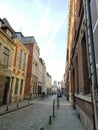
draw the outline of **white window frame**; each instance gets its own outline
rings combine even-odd
[[[98,0],[96,0],[97,12],[97,17],[98,15]]]

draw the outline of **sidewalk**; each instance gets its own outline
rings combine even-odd
[[[24,100],[20,102],[15,103],[11,103],[7,105],[4,105],[0,106],[0,116],[11,112],[14,111],[19,110],[17,109],[21,109],[28,106],[33,104],[34,101],[42,100],[42,98],[38,99],[40,98],[34,98],[36,99],[28,100]]]
[[[67,101],[66,101],[65,97],[61,97],[63,98],[59,98],[59,103],[60,105],[58,109],[57,106],[55,112],[55,116],[53,119],[53,115],[51,119],[51,124],[49,124],[49,117],[48,117],[42,121],[40,125],[35,129],[38,130],[84,130],[84,129],[80,121],[77,117],[76,111],[72,109],[72,108],[69,102]],[[49,115],[52,115],[52,111],[51,114]]]
[[[67,101],[65,97],[61,97],[63,98],[59,98],[59,108],[57,108],[57,101],[55,98],[55,107],[54,118],[53,115],[53,108],[51,108],[51,110],[45,118],[41,120],[39,124],[38,124],[34,130],[84,130],[80,121],[77,117],[76,111],[72,109],[71,105],[70,105],[69,101]],[[38,98],[36,99],[32,99],[32,100],[28,102],[28,100],[25,100],[21,102],[20,101],[17,107],[17,103],[9,104],[8,107],[8,111],[6,111],[7,107],[7,105],[4,105],[0,107],[0,115],[2,115],[8,113],[12,111],[16,111],[16,110],[20,109],[29,105],[31,105],[37,102],[37,103],[41,101],[43,100],[41,99],[46,99],[42,101],[44,101],[47,99],[43,98]],[[51,116],[51,124],[49,124],[49,116]]]

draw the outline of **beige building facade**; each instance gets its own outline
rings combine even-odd
[[[0,105],[4,104],[8,104],[6,103],[10,102],[11,96],[11,85],[13,72],[13,68],[14,58],[16,45],[7,33],[8,31],[11,35],[12,33],[11,31],[7,26],[6,30],[6,34],[3,30],[3,29],[0,28]],[[0,25],[2,28],[2,22],[0,19],[1,23],[0,21]]]
[[[4,84],[1,90],[1,104],[6,104],[10,102],[16,102],[24,99],[24,93],[25,81],[27,65],[28,53],[29,53],[28,51],[18,39],[14,38],[15,32],[11,27],[7,20],[8,19],[3,19],[3,23],[0,30],[1,37],[0,38],[0,56],[0,76],[1,74],[0,81],[1,79],[1,82],[3,77],[3,81],[2,83]]]

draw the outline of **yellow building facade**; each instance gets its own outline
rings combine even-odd
[[[5,34],[2,30],[1,28],[0,30],[0,105],[8,103],[10,99],[11,88],[11,84],[13,71],[13,64],[14,60],[15,48],[16,44],[14,43],[12,39],[10,39],[10,37]]]

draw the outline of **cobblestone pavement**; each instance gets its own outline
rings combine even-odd
[[[5,114],[1,116],[0,117],[0,130],[41,130],[41,128],[44,128],[44,130],[84,130],[81,123],[77,117],[76,115],[76,111],[72,109],[71,105],[70,104],[66,99],[65,97],[59,98],[59,109],[57,106],[57,101],[56,103],[57,96],[55,95],[51,96],[49,96],[43,99],[44,100],[40,99],[32,100],[30,105],[21,109]],[[55,99],[55,115],[53,119],[53,116],[53,99]],[[50,126],[49,121],[49,117],[51,114],[51,120],[52,124]],[[11,109],[15,108],[14,107],[14,103],[12,106],[11,104]],[[26,105],[25,101],[22,105]],[[3,111],[3,107],[2,106],[1,110]],[[15,105],[16,107],[16,104]]]
[[[39,125],[36,129],[36,130],[40,130],[40,128],[44,128],[44,130],[84,130],[84,129],[80,121],[77,117],[76,111],[74,110],[73,109],[70,104],[65,98],[66,97],[61,97],[63,98],[59,98],[59,108],[56,107],[54,119],[52,116],[51,120],[51,124],[50,125],[49,118],[50,117],[46,117],[43,122],[39,124]]]
[[[55,96],[50,96],[43,100],[35,100],[33,101],[33,105],[31,105],[27,107],[21,109],[7,114],[0,116],[0,130],[35,130],[36,128],[39,124],[48,114],[51,110],[52,104],[53,99],[57,97]]]

